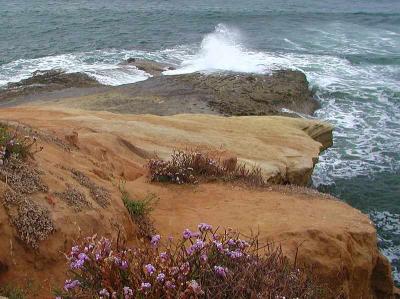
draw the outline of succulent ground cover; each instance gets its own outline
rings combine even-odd
[[[92,181],[89,177],[82,172],[74,169],[72,169],[71,172],[73,178],[81,185],[89,189],[90,194],[93,199],[94,200],[102,207],[104,208],[110,205],[111,197],[111,195],[109,191],[103,187],[99,186]]]
[[[37,192],[47,192],[49,187],[42,181],[40,171],[31,165],[27,160],[34,159],[34,154],[43,149],[37,147],[37,137],[29,135],[24,136],[22,130],[4,124],[0,124],[0,180],[6,184],[8,189],[2,195],[2,203],[9,217],[11,223],[15,228],[18,234],[19,239],[29,247],[38,249],[39,243],[55,230],[54,225],[47,208],[43,207],[32,200],[29,196]]]

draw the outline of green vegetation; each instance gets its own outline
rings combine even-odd
[[[18,287],[12,285],[6,284],[8,285],[0,286],[0,296],[3,296],[9,299],[25,299],[26,297],[25,291],[22,289]]]
[[[122,199],[124,204],[132,218],[144,217],[148,217],[149,215],[153,210],[153,205],[156,201],[158,197],[154,194],[148,194],[144,199],[134,200],[133,200],[129,198],[129,194],[125,191],[122,195]]]
[[[133,221],[135,222],[139,229],[139,232],[143,237],[150,238],[155,232],[154,226],[150,218],[150,214],[153,210],[153,208],[158,199],[156,195],[152,193],[148,194],[144,199],[132,199],[128,193],[125,188],[125,182],[120,184],[121,198]]]

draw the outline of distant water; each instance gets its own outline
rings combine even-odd
[[[285,68],[299,69],[305,72],[322,106],[315,116],[335,125],[334,144],[321,158],[314,175],[314,184],[321,190],[334,194],[370,215],[378,227],[381,249],[393,262],[395,279],[400,283],[400,0],[337,0],[333,1],[299,0],[274,1],[270,0],[210,0],[194,1],[172,0],[125,0],[103,1],[98,0],[46,1],[0,0],[0,86],[27,77],[37,69],[62,68],[69,72],[84,71],[106,84],[116,85],[145,80],[148,75],[133,68],[121,69],[116,64],[130,57],[143,57],[180,66],[176,73],[200,71],[232,70],[242,72],[267,73],[274,69]]]

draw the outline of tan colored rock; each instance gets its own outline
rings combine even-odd
[[[164,117],[149,115],[120,115],[104,112],[84,112],[79,110],[63,109],[63,112],[55,110],[49,111],[43,108],[30,108],[26,111],[22,108],[1,110],[0,117],[7,119],[25,119],[35,124],[42,124],[44,128],[51,128],[55,126],[62,128],[65,124],[86,127],[86,133],[82,132],[79,139],[82,150],[109,161],[112,157],[119,154],[115,148],[122,148],[125,154],[134,154],[136,159],[143,161],[147,158],[151,157],[154,152],[163,158],[168,158],[174,148],[186,149],[201,146],[214,150],[228,151],[237,157],[238,161],[261,167],[267,180],[274,183],[287,183],[299,185],[307,185],[320,152],[330,144],[331,140],[325,137],[321,142],[317,141],[321,135],[326,136],[332,135],[332,125],[311,120],[290,118],[277,116],[271,117],[262,116],[244,117],[225,117],[206,115],[179,115]],[[107,138],[97,142],[98,131]],[[96,146],[88,146],[87,139],[92,139]],[[107,148],[107,153],[101,152],[101,148]],[[41,119],[48,119],[47,126]],[[111,167],[115,167],[119,164],[115,161]],[[122,165],[130,162],[121,160]]]
[[[110,191],[110,205],[104,209],[91,198],[89,190],[83,186],[77,185],[90,201],[91,208],[85,208],[78,212],[61,200],[55,197],[56,205],[51,204],[46,198],[47,194],[39,191],[30,196],[35,203],[48,209],[56,231],[39,244],[38,250],[32,251],[20,241],[2,205],[0,205],[0,259],[7,269],[0,274],[0,284],[9,281],[22,281],[28,277],[37,281],[41,287],[38,298],[47,298],[51,287],[62,285],[65,275],[60,269],[66,269],[64,257],[59,253],[68,251],[74,239],[80,234],[84,236],[96,233],[115,238],[119,232],[132,243],[136,242],[138,233],[121,200],[118,183],[127,174],[126,169],[130,170],[130,180],[124,185],[133,198],[143,198],[150,192],[160,197],[152,215],[157,229],[164,235],[179,235],[185,227],[194,228],[199,222],[207,222],[213,225],[238,229],[244,233],[259,232],[262,242],[272,241],[281,244],[286,255],[293,258],[298,247],[298,262],[313,268],[320,280],[336,290],[342,289],[346,298],[390,298],[393,294],[393,281],[390,275],[390,265],[377,248],[376,230],[367,216],[346,204],[305,188],[274,187],[262,189],[248,189],[230,184],[205,184],[185,186],[149,183],[144,166],[153,152],[167,159],[174,148],[207,148],[232,158],[236,156],[239,162],[258,165],[262,168],[266,177],[284,182],[305,183],[308,179],[320,151],[330,143],[324,137],[321,142],[314,140],[332,131],[332,126],[315,121],[277,117],[224,117],[201,115],[180,115],[168,117],[161,117],[146,115],[117,115],[109,113],[22,107],[0,110],[0,119],[18,121],[31,126],[40,132],[54,135],[54,138],[38,139],[44,150],[35,156],[35,166],[43,172],[42,178],[51,193],[64,191],[67,185],[75,186],[77,182],[72,178],[70,168],[75,169],[85,174],[94,183]],[[79,130],[80,149],[67,150],[56,141],[70,132]],[[98,169],[114,179],[108,181],[93,173],[92,169]],[[0,196],[9,187],[0,181]]]
[[[65,136],[66,141],[70,144],[69,145],[79,148],[78,144],[79,142],[78,133],[75,131],[73,131],[72,134],[69,134]]]

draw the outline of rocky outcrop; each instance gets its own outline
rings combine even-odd
[[[10,99],[26,95],[29,95],[74,87],[78,88],[89,87],[98,87],[102,85],[98,81],[83,73],[66,73],[61,70],[38,70],[33,73],[31,77],[15,83],[9,83],[5,89],[0,91],[0,101],[7,99]]]
[[[375,228],[366,215],[342,202],[308,189],[273,185],[269,188],[249,189],[238,185],[209,183],[192,186],[176,186],[150,183],[146,177],[145,162],[155,153],[166,158],[174,148],[194,147],[214,153],[230,163],[244,162],[261,166],[266,177],[279,176],[288,180],[291,169],[312,168],[320,150],[328,145],[315,140],[330,130],[331,126],[315,121],[281,117],[225,117],[201,115],[182,115],[167,117],[144,115],[116,115],[111,113],[22,107],[0,110],[0,118],[4,121],[17,121],[30,125],[39,137],[39,145],[44,148],[29,165],[38,170],[41,182],[45,187],[24,196],[49,213],[54,229],[39,245],[37,250],[29,249],[19,236],[4,205],[0,203],[0,266],[0,284],[9,281],[23,281],[27,276],[40,284],[39,298],[46,298],[51,287],[62,284],[66,267],[63,254],[79,234],[84,236],[96,233],[113,237],[123,236],[130,242],[137,241],[137,228],[124,208],[116,182],[122,179],[126,181],[125,188],[133,198],[144,198],[150,191],[159,197],[152,216],[157,229],[164,235],[177,234],[187,227],[192,228],[201,222],[239,229],[244,233],[258,230],[262,242],[272,241],[281,244],[286,255],[294,260],[297,248],[297,263],[312,268],[320,281],[336,292],[342,291],[344,298],[391,298],[393,287],[388,261],[378,252]],[[108,190],[107,206],[92,197],[92,186],[97,190]],[[1,194],[15,185],[0,181]]]
[[[170,115],[186,113],[209,114],[219,114],[229,116],[260,115],[277,115],[296,116],[294,113],[311,114],[319,107],[310,90],[305,76],[302,72],[288,70],[278,71],[270,75],[255,75],[239,73],[224,73],[204,75],[199,73],[170,76],[155,74],[167,67],[150,61],[136,60],[133,63],[138,67],[156,76],[143,81],[118,87],[103,87],[93,79],[84,74],[66,74],[62,72],[52,71],[42,74],[37,74],[30,78],[11,85],[4,91],[0,93],[0,106],[10,106],[38,101],[43,105],[55,104],[67,107],[78,108],[90,110],[103,110],[120,113],[139,114]],[[70,87],[77,87],[81,89],[82,97],[77,90],[64,89]],[[92,87],[89,91],[87,87]]]
[[[0,110],[0,115],[5,119],[19,117],[28,117],[30,123],[34,117],[38,120],[45,119],[54,126],[60,121],[60,117],[66,117],[90,128],[95,131],[102,130],[117,136],[123,134],[136,141],[129,149],[137,147],[144,149],[149,153],[156,151],[161,158],[168,158],[174,148],[204,148],[208,150],[227,150],[238,157],[239,161],[261,167],[267,181],[278,184],[286,184],[307,185],[320,152],[330,144],[332,140],[317,141],[320,136],[332,136],[332,126],[318,121],[296,118],[278,117],[226,117],[207,115],[178,115],[167,117],[163,117],[148,115],[122,115],[97,112],[77,112],[65,110],[50,113],[46,110],[29,108],[27,115],[23,116],[26,110],[20,109]],[[67,132],[64,136],[68,136],[69,145],[73,135],[79,135],[79,143],[74,136],[73,146],[82,148],[81,133],[75,129],[75,133]],[[134,151],[137,155],[141,151],[136,148]],[[6,111],[12,111],[7,117]],[[120,138],[115,142],[121,144]],[[65,124],[59,123],[60,128]]]
[[[57,103],[66,107],[81,108],[91,110],[105,110],[120,113],[166,115],[185,113],[218,114],[230,116],[259,115],[295,115],[282,111],[284,109],[303,114],[311,114],[319,107],[308,88],[308,83],[304,74],[296,71],[279,71],[270,75],[249,75],[232,73],[205,75],[199,73],[169,76],[162,76],[150,78],[148,80],[113,88],[108,91],[79,98],[70,98]]]
[[[158,62],[145,59],[133,58],[129,58],[124,62],[120,65],[127,65],[134,66],[138,69],[143,71],[153,76],[159,76],[165,71],[172,70],[176,69],[172,65],[164,63],[160,63]]]

